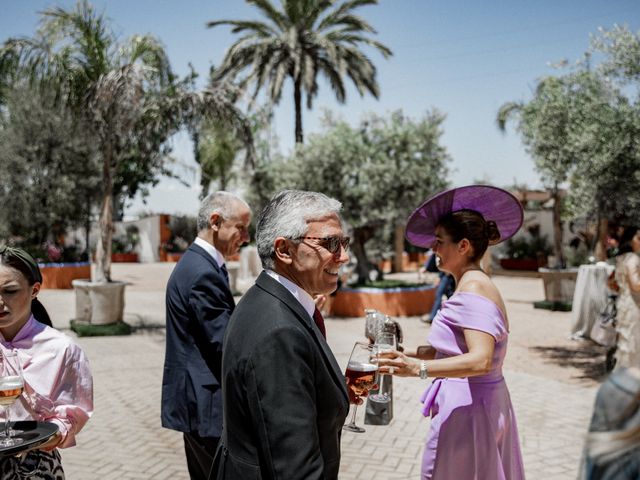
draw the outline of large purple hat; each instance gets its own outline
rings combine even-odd
[[[494,221],[497,225],[500,235],[500,240],[492,244],[499,243],[513,236],[519,229],[523,222],[523,209],[518,199],[508,191],[496,187],[485,185],[470,185],[447,190],[439,193],[427,200],[411,214],[407,222],[406,233],[407,240],[414,245],[427,248],[432,246],[435,239],[435,231],[440,219],[448,213],[466,209],[477,211],[488,221]]]

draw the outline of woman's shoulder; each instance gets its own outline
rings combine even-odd
[[[81,347],[76,343],[72,337],[52,327],[44,325],[41,331],[37,336],[37,341],[46,345],[50,348],[54,348],[61,351],[67,351],[71,353],[78,352],[82,352]]]
[[[467,275],[468,278],[463,278],[457,290],[460,292],[470,293],[484,297],[498,305],[502,305],[502,298],[497,288],[489,278],[483,273],[471,276]]]
[[[484,301],[484,303],[491,304],[499,311],[502,317],[506,320],[506,309],[501,294],[493,282],[483,273],[479,271],[479,274],[463,279],[458,288],[457,293],[466,294],[470,294],[479,300],[477,301]]]

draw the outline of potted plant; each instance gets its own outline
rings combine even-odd
[[[139,242],[139,229],[134,225],[130,225],[126,227],[124,234],[114,236],[112,240],[112,248],[111,261],[116,263],[125,262],[138,262],[138,253],[136,252],[136,248]]]
[[[79,248],[75,245],[62,246],[55,242],[48,242],[40,246],[35,247],[23,246],[37,261],[43,277],[43,281],[42,288],[49,289],[68,289],[72,288],[72,281],[76,279],[85,278],[91,275],[91,267],[85,255],[81,253]]]
[[[541,267],[547,266],[547,257],[552,251],[546,236],[529,234],[509,239],[505,244],[505,257],[500,259],[500,264],[502,268],[507,269],[537,271]]]
[[[169,240],[162,244],[162,249],[166,254],[166,261],[171,262],[177,262],[195,239],[197,232],[196,218],[188,216],[171,216],[168,223],[168,228],[170,232]]]

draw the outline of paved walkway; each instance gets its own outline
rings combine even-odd
[[[114,264],[114,277],[132,282],[127,289],[126,320],[134,324],[148,326],[127,337],[98,337],[77,339],[89,356],[95,379],[95,414],[78,438],[78,446],[61,451],[69,480],[116,479],[187,479],[181,434],[160,427],[160,391],[164,350],[164,287],[173,264],[127,265]],[[511,336],[505,371],[518,419],[526,472],[529,479],[572,479],[576,477],[584,433],[590,417],[601,353],[593,347],[568,340],[570,314],[533,310],[530,302],[543,297],[541,279],[494,277],[504,295],[511,318]],[[361,434],[343,432],[343,458],[340,479],[418,479],[422,447],[429,423],[419,412],[418,398],[426,384],[417,379],[394,379],[394,420],[390,426],[366,426],[368,432]],[[327,319],[328,340],[340,364],[345,365],[353,342],[362,339],[364,319]],[[64,330],[74,313],[74,297],[72,291],[51,290],[42,292],[41,298],[51,314],[55,325]],[[411,317],[401,319],[409,350],[424,342],[428,326]],[[358,422],[363,423],[362,407],[358,413]]]

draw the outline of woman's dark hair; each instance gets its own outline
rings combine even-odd
[[[33,265],[31,265],[22,258],[24,254],[28,255],[25,251],[20,251],[20,255],[17,255],[13,252],[18,249],[14,249],[8,248],[0,254],[0,265],[5,265],[19,271],[25,278],[30,286],[34,285],[39,280],[34,272],[33,266],[36,265],[35,269],[39,268],[33,259]],[[34,298],[31,303],[31,311],[34,316],[39,322],[52,327],[52,323],[47,311],[40,301],[36,298]]]
[[[451,238],[453,242],[458,242],[465,238],[469,241],[473,249],[471,261],[479,261],[482,257],[487,249],[489,244],[497,242],[501,236],[495,221],[486,221],[482,215],[474,210],[465,209],[449,213],[440,220],[439,224]]]
[[[619,247],[617,255],[620,255],[625,253],[629,253],[633,251],[631,241],[638,231],[640,227],[634,226],[626,226],[623,231],[620,237],[619,242]]]

